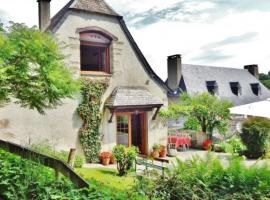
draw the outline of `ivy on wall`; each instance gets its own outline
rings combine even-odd
[[[102,114],[100,110],[101,103],[101,99],[106,90],[108,86],[108,80],[99,80],[83,79],[83,81],[81,89],[82,101],[77,110],[79,115],[83,119],[83,123],[82,127],[79,132],[80,141],[84,151],[87,161],[91,163],[98,161],[101,148],[101,136],[99,130],[100,125],[102,117]]]

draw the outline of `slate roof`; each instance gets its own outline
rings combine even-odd
[[[112,17],[114,17],[118,20],[120,25],[126,36],[131,46],[143,65],[143,66],[145,70],[153,80],[159,84],[165,91],[171,91],[171,90],[163,81],[153,70],[141,51],[130,32],[129,31],[122,16],[117,13],[103,0],[70,0],[55,16],[51,18],[51,21],[46,30],[49,31],[53,31],[53,30],[60,22],[68,11],[83,11],[101,14]]]
[[[163,105],[162,101],[158,98],[149,92],[146,88],[142,87],[117,87],[113,92],[106,102],[106,106],[111,108],[116,107],[120,107],[139,106],[159,106]]]
[[[232,101],[236,105],[241,105],[264,100],[270,97],[270,92],[262,83],[246,70],[242,69],[232,68],[216,67],[208,66],[196,65],[182,64],[182,79],[179,86],[181,92],[186,92],[190,94],[200,93],[207,92],[206,81],[216,81],[218,88],[218,94],[217,94],[220,98],[225,99]],[[233,94],[230,86],[230,82],[239,82],[241,89],[241,94],[238,96]],[[261,88],[261,94],[257,96],[252,91],[251,84],[255,84],[253,83],[258,83]],[[179,95],[179,92],[176,94]]]

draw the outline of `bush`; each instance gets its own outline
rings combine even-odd
[[[32,145],[31,144],[30,148],[36,151],[61,160],[65,162],[69,161],[68,160],[69,152],[63,151],[57,151],[53,150],[52,146],[46,142],[43,142],[45,143]],[[81,168],[85,162],[85,159],[82,157],[78,155],[76,155],[74,165],[75,168]]]
[[[230,153],[239,153],[245,150],[246,150],[246,148],[244,144],[243,143],[240,138],[236,137],[234,137],[226,141],[222,141],[220,144],[222,153],[223,152]]]
[[[145,177],[138,179],[137,185],[134,190],[143,194],[151,199],[158,198],[162,200],[176,200],[180,199],[187,200],[197,200],[201,199],[208,200],[225,200],[237,199],[241,200],[254,199],[270,199],[270,170],[268,165],[254,165],[250,167],[245,166],[242,161],[242,157],[233,157],[226,166],[217,158],[213,157],[210,153],[204,160],[198,157],[194,157],[194,158],[185,162],[178,159],[174,167],[168,170],[165,177],[159,176],[149,178]],[[146,187],[139,187],[144,183]]]
[[[126,194],[126,192],[111,190],[111,188],[106,187],[99,182],[92,180],[90,183],[90,188],[79,189],[74,186],[73,183],[64,177],[59,180],[56,180],[54,171],[40,164],[29,161],[26,160],[2,150],[0,150],[0,199],[13,200],[89,200],[95,200],[93,199],[102,200],[127,200],[131,195],[133,200],[141,200],[146,199],[134,192],[130,194]]]
[[[119,173],[119,176],[123,176],[126,175],[129,170],[134,166],[136,157],[138,152],[137,148],[135,147],[126,147],[122,145],[116,145],[113,150],[113,154],[117,162],[117,169]]]
[[[269,149],[270,139],[270,120],[265,118],[255,117],[254,118],[250,118],[245,121],[244,122],[242,128],[242,132],[240,135],[243,142],[246,145],[248,153],[248,156],[255,157],[259,157],[265,154],[268,149]]]

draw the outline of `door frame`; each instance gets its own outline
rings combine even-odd
[[[143,111],[139,111],[138,114],[142,114],[143,116],[143,124],[142,131],[143,129],[142,146],[143,150],[146,156],[147,154],[148,156],[148,127],[147,112]],[[120,116],[128,116],[128,127],[129,125],[128,132],[128,138],[129,136],[128,143],[129,147],[132,146],[132,129],[131,116],[136,112],[117,112],[115,113],[116,119],[116,143],[118,146],[117,131],[118,133],[117,126],[117,117]]]

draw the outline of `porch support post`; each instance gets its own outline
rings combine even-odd
[[[157,107],[156,111],[152,118],[152,120],[155,120],[159,111],[161,107],[159,107],[161,106]]]
[[[111,123],[112,123],[113,116],[115,112],[115,109],[111,109],[111,116],[108,122]]]

